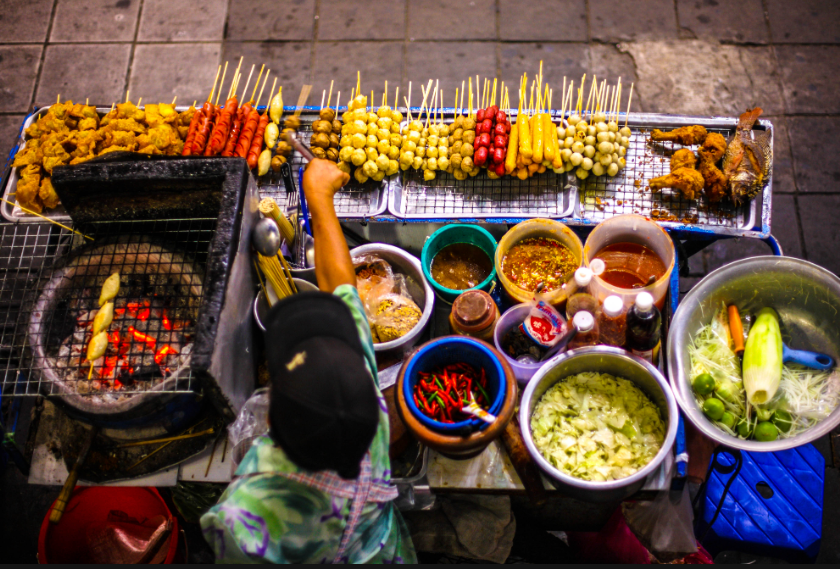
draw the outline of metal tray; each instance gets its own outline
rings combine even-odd
[[[387,177],[380,182],[367,182],[361,185],[354,178],[334,196],[334,203],[338,217],[344,219],[366,219],[383,214],[386,210],[388,202],[387,198],[389,182]],[[271,197],[288,208],[297,204],[297,196],[289,194],[279,173],[271,172],[257,179],[259,191],[262,197]],[[301,115],[301,127],[298,135],[302,143],[308,145],[312,135],[311,125],[318,117],[318,107],[305,107],[305,111]],[[297,152],[293,152],[291,162],[294,178],[297,184],[299,168],[305,165],[305,161]],[[285,107],[284,116],[294,112],[295,107]]]
[[[584,181],[570,175],[570,184],[578,188],[579,201],[575,206],[574,216],[568,223],[579,225],[595,224],[616,215],[634,213],[649,217],[668,229],[738,236],[767,237],[770,233],[772,181],[772,169],[766,186],[758,195],[747,203],[736,207],[727,199],[711,205],[702,194],[697,200],[686,200],[678,190],[667,189],[657,193],[649,190],[646,184],[650,179],[670,173],[670,154],[683,146],[669,142],[652,142],[649,133],[655,128],[666,130],[687,125],[703,125],[710,132],[718,132],[728,139],[735,131],[738,119],[734,117],[697,117],[630,113],[628,124],[633,132],[626,157],[627,164],[616,177],[591,177]],[[773,130],[771,121],[759,120],[754,130],[770,130],[772,149]],[[694,152],[699,146],[691,146]]]
[[[461,182],[448,173],[439,173],[432,182],[424,181],[422,171],[410,169],[400,171],[399,177],[392,181],[388,210],[395,218],[419,221],[453,219],[465,220],[476,219],[519,220],[538,217],[561,218],[572,216],[575,205],[577,188],[567,183],[567,176],[547,171],[524,181],[508,176],[491,180],[484,171]],[[445,123],[450,124],[454,121],[455,109],[443,109]],[[407,126],[408,121],[403,121],[403,127]],[[515,112],[510,120],[515,120]]]

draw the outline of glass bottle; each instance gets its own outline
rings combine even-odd
[[[600,331],[600,344],[623,347],[626,342],[627,317],[622,298],[616,295],[611,295],[606,298],[603,304],[598,320]]]
[[[654,304],[652,295],[643,291],[636,296],[635,303],[627,314],[627,337],[626,346],[629,351],[657,366],[660,348],[661,322],[661,314]]]
[[[581,347],[598,345],[599,333],[598,325],[594,317],[590,312],[584,311],[580,311],[573,317],[573,323],[578,331],[574,338],[569,343],[567,349],[572,350]]]
[[[566,306],[566,311],[567,321],[572,321],[575,314],[581,310],[590,312],[593,316],[597,314],[598,307],[598,303],[594,296],[590,293],[590,283],[594,274],[589,268],[581,267],[575,272],[574,279],[577,286],[577,291],[568,298]]]

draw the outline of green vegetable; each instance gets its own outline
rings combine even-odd
[[[749,438],[752,429],[749,421],[744,418],[743,417],[738,424],[736,428],[738,435],[743,438]]]
[[[719,399],[713,398],[708,398],[703,405],[703,412],[711,419],[718,422],[724,414],[725,410],[723,403]]]
[[[758,421],[770,421],[774,415],[775,409],[760,407],[755,407],[757,417]]]
[[[793,425],[793,420],[791,414],[784,410],[780,409],[775,411],[772,421],[777,428],[780,432],[787,433],[790,431]]]
[[[765,421],[766,422],[759,422],[755,429],[754,435],[756,440],[762,442],[770,442],[775,440],[778,438],[779,432],[777,428],[773,423]]]
[[[735,416],[728,412],[724,412],[719,421],[729,429],[733,429],[735,425]]]
[[[695,392],[700,395],[708,395],[715,389],[715,382],[712,376],[706,372],[694,378],[692,385]]]
[[[659,410],[633,382],[606,374],[586,372],[563,379],[546,391],[535,406],[530,422],[533,440],[543,457],[562,472],[585,480],[602,481],[625,478],[647,465],[659,451],[664,440],[665,429]]]
[[[782,358],[783,345],[777,313],[771,308],[763,308],[759,312],[754,324],[750,330],[745,347],[743,362],[743,382],[748,401],[754,405],[764,404],[770,401],[778,390],[781,379],[783,363]]]

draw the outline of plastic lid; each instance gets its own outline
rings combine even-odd
[[[468,332],[475,332],[483,329],[491,325],[495,319],[496,313],[493,298],[487,293],[480,290],[471,290],[463,293],[458,296],[453,303],[451,315],[461,330]]]
[[[651,294],[647,292],[641,292],[636,296],[635,303],[636,308],[642,312],[645,313],[650,311],[653,305],[653,298]]]
[[[624,308],[622,298],[616,295],[611,295],[606,298],[603,304],[603,313],[610,317],[615,317],[621,314]]]
[[[605,270],[605,264],[603,260],[599,259],[593,259],[589,264],[589,268],[593,275],[601,275]]]
[[[589,285],[592,279],[593,273],[590,269],[585,267],[581,267],[575,271],[575,280],[576,284],[580,287],[584,287]]]
[[[594,318],[592,314],[586,311],[579,311],[574,315],[573,319],[573,323],[579,332],[587,332],[591,330],[594,326]]]

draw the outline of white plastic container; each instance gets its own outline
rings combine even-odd
[[[590,234],[583,248],[584,266],[588,267],[596,255],[605,247],[612,244],[628,242],[643,245],[654,251],[660,257],[666,268],[665,273],[654,283],[645,287],[632,289],[625,289],[614,286],[606,282],[596,274],[592,280],[590,287],[591,292],[601,304],[609,295],[617,295],[621,297],[627,309],[635,303],[636,296],[643,291],[651,294],[657,307],[663,309],[671,274],[675,264],[675,249],[671,237],[658,225],[639,215],[628,214],[614,217],[600,223]]]

